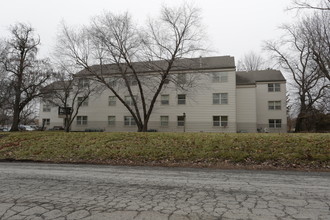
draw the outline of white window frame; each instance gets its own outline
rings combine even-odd
[[[178,94],[177,97],[177,104],[180,105],[185,105],[186,103],[186,94]]]
[[[126,96],[124,97],[125,99],[125,103],[130,106],[133,106],[134,105],[133,98],[130,96]],[[135,101],[137,101],[137,96],[134,96]]]
[[[212,96],[212,100],[214,105],[219,105],[228,104],[228,93],[213,93]]]
[[[215,83],[221,83],[228,82],[228,72],[218,72],[216,73],[212,73],[212,82]]]
[[[269,119],[269,128],[282,128],[282,120],[280,119]]]
[[[213,117],[213,126],[216,127],[228,127],[228,116],[224,116],[216,115],[214,116]]]
[[[111,115],[113,116],[108,116],[108,126],[115,126],[116,124],[116,116]]]
[[[85,88],[89,87],[89,79],[85,78],[79,78],[78,81],[78,87],[81,88]]]
[[[281,84],[279,83],[268,83],[268,92],[280,92],[281,90]]]
[[[108,106],[116,106],[116,96],[109,96],[108,99]]]
[[[169,124],[169,116],[160,116],[160,125],[164,127],[167,127]]]
[[[77,120],[77,125],[87,125],[88,123],[88,116],[77,116],[76,122]]]
[[[167,94],[163,94],[165,95],[161,95],[161,105],[169,105],[169,95]]]
[[[124,116],[124,126],[136,126],[136,123],[133,116]]]
[[[281,101],[268,101],[268,110],[281,110]]]

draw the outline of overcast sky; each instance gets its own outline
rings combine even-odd
[[[260,52],[264,40],[269,40],[279,38],[281,33],[278,28],[281,24],[290,22],[294,19],[295,13],[284,10],[290,5],[291,0],[199,0],[189,1],[186,2],[194,2],[194,4],[202,9],[203,24],[205,25],[207,35],[213,50],[216,52],[211,55],[232,55],[237,60],[250,51]],[[48,56],[51,52],[56,40],[56,34],[59,29],[60,23],[63,19],[68,25],[79,25],[88,24],[91,17],[101,14],[104,10],[117,13],[129,11],[138,22],[142,24],[148,17],[156,16],[159,14],[160,6],[165,3],[170,6],[182,4],[183,0],[93,0],[54,0],[50,1],[42,0],[11,0],[1,2],[0,25],[0,37],[5,37],[8,33],[8,27],[18,22],[29,23],[35,28],[41,39],[41,56]]]

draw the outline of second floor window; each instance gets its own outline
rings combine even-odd
[[[268,86],[268,92],[280,92],[281,91],[280,88],[280,83],[269,83]]]
[[[111,106],[115,106],[116,104],[116,97],[114,96],[109,96],[108,101],[108,105]]]
[[[268,101],[268,109],[271,110],[281,110],[281,101]]]
[[[184,94],[178,94],[178,104],[181,105],[185,105],[186,103],[186,95]]]
[[[77,116],[77,125],[87,125],[88,116]]]
[[[161,105],[169,105],[169,95],[161,95]]]
[[[213,104],[228,104],[228,93],[213,93]]]

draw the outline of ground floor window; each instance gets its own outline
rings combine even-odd
[[[115,126],[115,122],[116,118],[115,116],[108,116],[108,125],[111,126]]]
[[[50,125],[50,119],[44,119],[42,120],[44,127],[46,125]]]
[[[136,125],[136,123],[133,116],[124,116],[124,125],[127,126],[132,126]]]
[[[89,116],[77,116],[77,125],[87,125],[88,117]]]
[[[281,119],[269,119],[269,128],[281,128]]]
[[[169,116],[160,116],[161,126],[168,126],[169,122]]]
[[[213,116],[213,126],[226,127],[228,126],[228,116]]]
[[[185,122],[185,116],[177,116],[177,126],[184,126]]]

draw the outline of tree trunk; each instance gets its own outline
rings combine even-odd
[[[20,98],[21,100],[20,93],[20,85],[19,87],[19,88],[16,88],[15,95],[14,111],[13,116],[13,121],[10,131],[19,131],[20,114]],[[18,83],[20,84],[20,82]]]
[[[142,132],[147,132],[148,130],[148,121],[144,121],[143,128],[142,127]]]
[[[296,120],[295,132],[301,132],[303,129],[303,117],[302,113],[299,113],[299,114]]]

